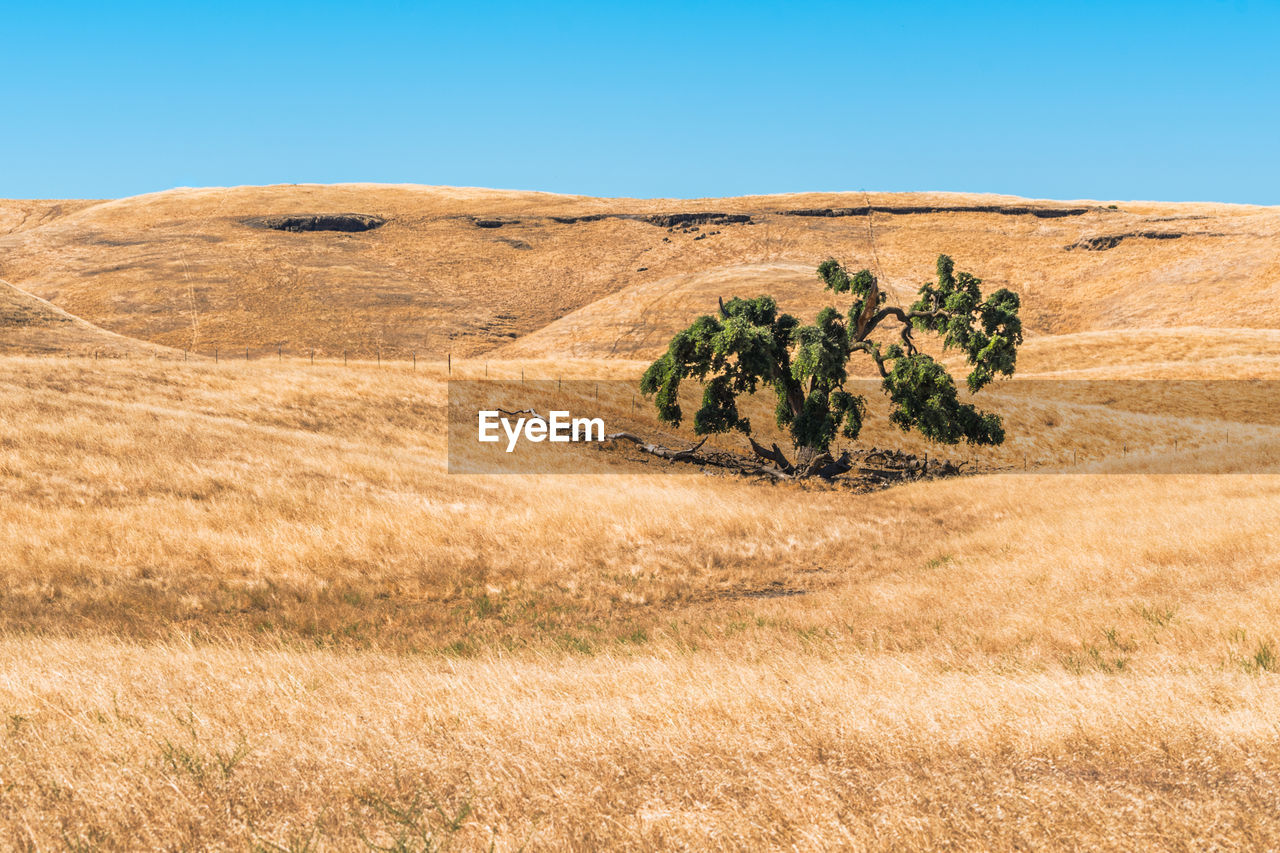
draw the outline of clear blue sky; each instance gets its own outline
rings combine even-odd
[[[695,197],[811,190],[940,190],[997,192],[1051,198],[1202,200],[1280,204],[1280,1],[1213,3],[795,3],[473,4],[276,2],[197,4],[145,3],[5,3],[0,26],[0,197],[117,197],[181,186],[358,181],[470,185],[606,195]]]

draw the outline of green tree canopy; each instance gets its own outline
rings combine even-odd
[[[769,385],[777,397],[775,416],[778,427],[788,430],[802,459],[826,453],[838,434],[856,440],[866,412],[865,398],[845,390],[849,360],[858,353],[871,359],[880,372],[882,388],[892,403],[891,421],[904,431],[913,430],[942,443],[1000,444],[1005,438],[1000,418],[959,400],[955,382],[942,364],[916,349],[912,336],[917,329],[941,336],[944,350],[958,350],[971,368],[966,380],[969,391],[978,392],[998,376],[1012,376],[1022,335],[1017,294],[1002,288],[983,298],[980,280],[968,273],[955,271],[952,259],[942,254],[937,261],[936,280],[922,285],[915,303],[906,309],[888,304],[875,276],[866,269],[851,275],[835,258],[823,262],[816,271],[828,291],[851,299],[846,312],[824,307],[811,325],[803,325],[793,316],[780,312],[773,297],[721,300],[717,316],[704,315],[673,337],[666,353],[648,368],[641,379],[641,391],[654,400],[660,420],[678,427],[685,417],[677,396],[682,380],[693,379],[703,386],[702,403],[694,414],[693,429],[699,436],[736,430],[750,437],[752,424],[738,411],[737,398]],[[886,344],[878,340],[887,331],[897,338]]]

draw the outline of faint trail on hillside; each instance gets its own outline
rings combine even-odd
[[[878,254],[872,219],[874,214],[868,191],[863,190],[864,202],[867,209],[866,220],[868,235],[877,278],[886,288],[893,304],[899,307],[903,307],[900,299],[895,289],[884,274]]]
[[[184,269],[184,279],[186,283],[192,323],[192,335],[190,349],[195,351],[199,342],[199,314],[194,291],[194,284],[191,278],[185,252],[179,247],[179,259]],[[208,225],[224,205],[227,196],[231,188],[223,188],[217,203],[209,214],[204,217],[200,224],[202,228]]]
[[[191,315],[192,319],[192,331],[190,347],[193,351],[196,350],[199,340],[199,320],[198,311],[195,300],[194,288],[189,271],[189,266],[184,255],[179,257],[184,269],[184,279],[187,285],[187,289]]]

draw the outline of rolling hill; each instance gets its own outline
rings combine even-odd
[[[309,352],[388,358],[464,356],[556,357],[577,356],[653,357],[669,329],[715,306],[715,296],[772,292],[786,309],[807,317],[821,300],[811,269],[828,256],[880,270],[892,294],[907,301],[943,250],[993,286],[1008,286],[1025,296],[1027,327],[1032,336],[1143,328],[1268,328],[1280,301],[1280,212],[1273,208],[1209,204],[1051,202],[982,194],[802,194],[684,201],[611,199],[491,190],[379,185],[285,186],[177,190],[107,202],[0,202],[0,277],[88,322],[129,337],[180,349]]]
[[[0,279],[0,355],[59,355],[115,358],[133,356],[182,357],[170,349],[105,331],[71,314]]]

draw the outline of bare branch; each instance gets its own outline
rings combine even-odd
[[[900,337],[907,353],[914,356],[917,352],[911,337],[911,326],[908,324],[900,327]]]

